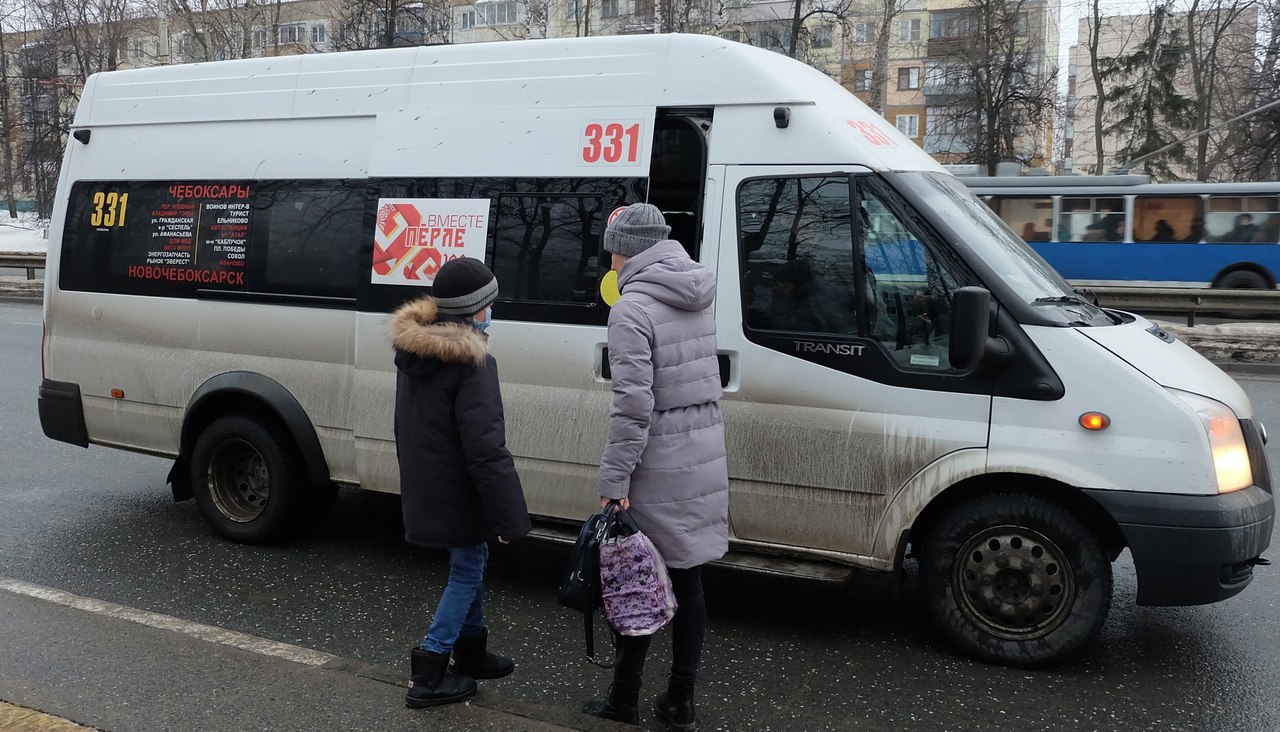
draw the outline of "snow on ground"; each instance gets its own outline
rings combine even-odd
[[[41,221],[29,214],[20,214],[19,219],[15,220],[10,218],[7,211],[0,211],[0,252],[29,252],[42,253],[47,252],[47,241],[45,237],[47,223]]]

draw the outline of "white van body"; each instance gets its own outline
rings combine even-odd
[[[897,571],[909,551],[920,558],[923,593],[939,626],[964,650],[989,660],[1020,665],[1053,662],[1078,647],[1102,624],[1111,595],[1110,562],[1127,546],[1136,558],[1140,604],[1215,602],[1242,590],[1270,539],[1274,510],[1260,427],[1242,390],[1220,370],[1145,320],[1088,305],[932,159],[837,84],[811,68],[777,54],[710,37],[667,35],[499,43],[296,56],[95,74],[86,85],[65,156],[50,234],[40,419],[50,438],[172,457],[175,496],[195,496],[213,527],[236,541],[268,541],[327,507],[336,483],[395,493],[399,485],[393,430],[394,366],[386,325],[391,308],[428,290],[408,278],[418,253],[396,274],[372,270],[395,200],[415,211],[479,212],[466,245],[481,250],[504,287],[489,334],[503,383],[508,441],[542,535],[564,535],[595,506],[595,474],[610,406],[598,236],[609,210],[647,197],[666,211],[680,241],[720,278],[716,307],[732,485],[730,565],[840,579],[854,568]],[[1081,415],[1105,414],[1103,429],[1084,429]]]

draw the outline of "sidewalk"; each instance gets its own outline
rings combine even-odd
[[[257,652],[234,646],[249,637],[223,631],[231,640],[216,643],[179,630],[168,630],[0,589],[0,730],[76,730],[68,721],[94,729],[124,732],[225,730],[374,731],[416,730],[485,731],[616,730],[635,729],[588,717],[572,710],[501,696],[482,689],[469,703],[413,711],[402,704],[408,672],[367,665],[256,638],[264,648],[287,650]],[[183,621],[150,615],[152,624],[181,626]],[[119,607],[118,615],[141,617],[148,614]],[[205,626],[204,636],[218,636],[217,630]],[[303,661],[286,660],[279,655],[291,655]]]

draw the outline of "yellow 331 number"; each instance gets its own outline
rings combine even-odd
[[[115,192],[94,192],[93,201],[94,209],[90,218],[90,225],[96,227],[124,227],[129,193],[119,194]]]

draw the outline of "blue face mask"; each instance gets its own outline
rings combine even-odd
[[[473,321],[476,327],[482,332],[486,332],[492,321],[492,308],[490,307],[485,309],[485,318],[481,321]]]

